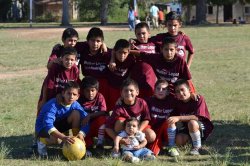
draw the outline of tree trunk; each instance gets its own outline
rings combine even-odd
[[[67,0],[63,0],[63,10],[62,19],[61,26],[69,26],[70,25],[69,20],[69,1]]]
[[[196,19],[198,24],[202,24],[206,22],[206,13],[207,9],[205,8],[207,8],[206,4],[207,0],[197,0],[196,7]]]
[[[101,8],[100,15],[101,25],[106,25],[108,21],[108,9],[109,1],[111,0],[101,0]]]
[[[217,5],[216,8],[216,24],[219,24],[219,5]]]
[[[186,22],[187,23],[189,24],[191,19],[191,3],[188,3],[187,6],[187,13],[186,17],[187,15]]]

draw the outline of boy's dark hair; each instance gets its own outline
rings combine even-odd
[[[161,78],[157,80],[154,87],[156,87],[160,84],[165,84],[169,85],[166,79]]]
[[[87,40],[87,41],[91,39],[92,38],[100,37],[102,40],[103,41],[104,41],[104,37],[103,32],[100,28],[96,27],[94,27],[90,29],[88,33],[86,38]]]
[[[139,89],[138,83],[134,80],[129,78],[127,80],[126,78],[123,82],[121,86],[121,91],[124,87],[128,87],[130,85],[136,86],[135,87],[138,91]]]
[[[99,83],[97,79],[91,76],[86,76],[82,79],[81,83],[81,87],[84,89],[89,88],[96,88],[94,89],[99,90]]]
[[[75,89],[77,89],[79,92],[80,88],[79,84],[75,81],[67,81],[69,82],[65,83],[63,91],[66,91],[72,88]]]
[[[147,23],[143,22],[136,24],[135,29],[135,31],[142,28],[146,28],[148,32],[149,30],[150,32],[150,29]]]
[[[77,52],[75,48],[71,47],[67,47],[63,48],[61,56],[62,57],[69,55],[75,55],[77,58]]]
[[[119,49],[127,48],[131,47],[130,46],[129,42],[125,39],[120,39],[118,40],[117,40],[113,49],[116,51],[120,50]]]
[[[174,44],[177,48],[177,44],[174,38],[172,37],[167,37],[165,38],[164,38],[162,42],[162,46],[163,46],[170,44]]]
[[[138,123],[138,127],[140,127],[140,122],[137,118],[133,117],[129,117],[131,118],[126,119],[124,125],[126,126],[127,123],[132,121],[136,121]]]
[[[183,79],[178,79],[174,84],[174,88],[176,88],[176,87],[184,84],[188,89],[190,89],[189,82],[187,80]]]
[[[165,19],[166,17],[166,22],[172,20],[176,20],[180,22],[181,23],[182,22],[181,15],[174,11],[169,12],[167,15],[166,13]]]
[[[76,37],[79,38],[78,32],[73,28],[68,28],[64,30],[62,36],[62,41],[64,41],[68,38]]]

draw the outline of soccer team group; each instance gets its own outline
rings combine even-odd
[[[103,32],[100,28],[94,27],[89,30],[85,42],[78,42],[78,32],[72,28],[65,29],[62,35],[63,45],[54,46],[47,65],[48,73],[42,85],[40,97],[38,103],[35,130],[37,142],[37,150],[40,156],[47,156],[47,145],[64,142],[72,144],[75,140],[66,131],[71,130],[73,135],[85,142],[87,150],[86,156],[90,156],[94,146],[96,151],[103,149],[105,140],[113,143],[112,157],[121,157],[124,161],[135,162],[142,160],[154,160],[162,151],[166,151],[170,156],[179,156],[178,146],[182,146],[191,142],[192,146],[190,155],[200,155],[201,143],[211,134],[213,127],[204,97],[196,94],[189,69],[194,55],[194,49],[188,36],[179,30],[181,26],[181,18],[177,13],[171,12],[166,15],[166,25],[168,32],[159,34],[150,37],[150,30],[147,24],[142,22],[135,26],[135,39],[118,39],[112,49],[106,47]],[[80,80],[80,68],[84,78]]]

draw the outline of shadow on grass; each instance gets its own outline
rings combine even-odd
[[[208,148],[209,154],[212,162],[217,162],[213,160],[226,161],[233,165],[236,164],[248,163],[250,160],[250,125],[241,123],[236,121],[214,121],[215,128],[212,134],[205,143]],[[0,142],[4,142],[4,145],[8,147],[11,151],[7,158],[18,159],[26,159],[34,157],[34,153],[32,153],[31,148],[33,136],[31,135],[25,135],[21,136],[0,137]],[[62,152],[60,147],[52,147],[54,148],[49,148],[48,152],[50,155],[50,159],[59,158],[63,159]],[[183,162],[191,162],[194,158],[194,160],[199,162],[203,160],[196,157],[187,157],[189,158],[184,158]],[[162,156],[161,159],[166,161],[174,162],[173,159]]]

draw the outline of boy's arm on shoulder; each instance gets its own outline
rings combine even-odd
[[[140,125],[139,131],[141,131],[145,129],[148,125],[149,124],[149,120],[143,120],[140,124]]]

